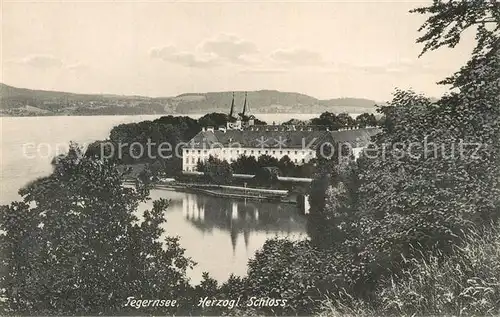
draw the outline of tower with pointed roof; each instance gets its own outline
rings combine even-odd
[[[245,93],[245,97],[244,101],[243,110],[239,115],[240,118],[242,122],[243,126],[250,126],[254,125],[254,123],[255,117],[252,115],[248,115],[250,111],[249,104],[247,99],[248,95],[246,91]]]
[[[234,91],[232,94],[232,99],[230,111],[229,116],[230,119],[233,118],[234,110]]]
[[[242,115],[244,117],[247,112],[248,112],[247,105],[247,92],[245,92],[245,96]]]

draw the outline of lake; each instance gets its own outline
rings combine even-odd
[[[298,209],[293,205],[238,201],[165,190],[152,190],[151,199],[166,198],[172,200],[165,217],[167,221],[164,225],[167,234],[180,237],[181,246],[186,249],[186,255],[191,257],[198,264],[189,275],[194,283],[200,282],[202,272],[206,271],[219,281],[225,281],[230,274],[245,275],[247,262],[264,243],[266,239],[277,236],[295,238],[306,237],[306,220],[298,214]],[[52,171],[50,163],[54,156],[66,152],[69,142],[73,141],[85,146],[93,141],[107,138],[112,127],[122,123],[136,122],[156,119],[161,115],[141,115],[139,116],[65,116],[33,117],[0,117],[1,133],[0,162],[1,166],[0,183],[0,204],[7,204],[20,198],[17,191],[29,182],[37,178],[49,175]],[[304,120],[317,116],[316,114],[255,114],[264,121],[280,123],[295,118]],[[152,207],[152,201],[139,206],[141,210]],[[189,115],[196,119],[202,115]]]

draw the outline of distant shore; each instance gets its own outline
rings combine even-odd
[[[160,116],[158,117],[167,116],[188,116],[194,118],[198,118],[213,111],[209,111],[204,113],[151,113],[129,114],[72,114],[50,113],[39,113],[21,114],[23,115],[16,114],[12,114],[4,113],[0,112],[0,117],[67,117],[87,117],[110,116]],[[270,115],[317,115],[325,111],[329,111],[333,113],[340,113],[344,112],[353,115],[364,113],[370,113],[377,114],[375,109],[366,109],[362,111],[336,111],[327,109],[323,111],[317,112],[266,112],[254,113],[255,116]]]

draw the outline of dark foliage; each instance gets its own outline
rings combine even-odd
[[[3,314],[56,315],[77,315],[124,314],[131,308],[124,307],[126,297],[133,296],[151,298],[184,298],[189,288],[186,272],[194,263],[186,257],[176,238],[165,238],[160,226],[165,220],[163,213],[168,204],[165,200],[155,201],[153,209],[144,212],[139,220],[137,213],[138,204],[148,198],[148,188],[139,183],[136,189],[122,186],[122,177],[114,165],[84,156],[74,144],[66,156],[58,159],[50,176],[39,179],[20,191],[24,201],[0,207],[0,229],[5,233],[0,236],[0,246],[2,255],[0,280],[5,300],[2,304]],[[175,307],[170,313],[177,312]]]

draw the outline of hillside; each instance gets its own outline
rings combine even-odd
[[[64,92],[24,89],[0,84],[0,114],[5,115],[16,116],[39,115],[112,115],[155,114],[185,114],[219,112],[228,112],[231,102],[232,92],[187,93],[172,97],[165,97],[157,98],[138,96],[104,95],[94,94],[80,94]],[[342,98],[322,100],[303,94],[292,92],[282,92],[273,90],[248,91],[248,105],[252,113],[319,113],[324,111],[357,113],[368,112],[374,112],[376,102],[372,100],[356,98]],[[243,110],[244,92],[235,92],[235,109],[237,113]]]

